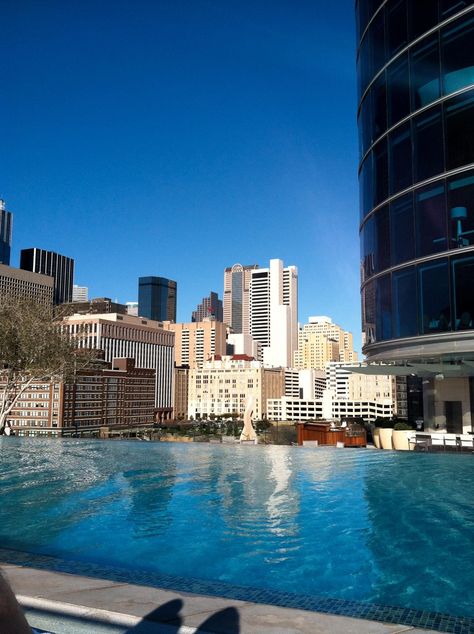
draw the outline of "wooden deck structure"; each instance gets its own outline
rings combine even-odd
[[[344,443],[344,447],[365,447],[367,444],[366,432],[360,425],[349,425],[346,427],[336,427],[332,424],[327,422],[303,422],[297,424],[297,439],[298,445],[303,445],[304,441],[317,441],[319,445],[337,445],[337,443]]]

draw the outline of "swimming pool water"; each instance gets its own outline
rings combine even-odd
[[[118,441],[56,440],[0,438],[0,544],[5,548],[129,570],[132,583],[138,570],[284,592],[403,607],[474,617],[472,590],[474,586],[474,460],[468,455],[281,447],[151,443]]]

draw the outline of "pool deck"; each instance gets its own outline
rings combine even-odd
[[[27,612],[29,622],[33,627],[49,628],[57,634],[83,632],[102,632],[140,634],[204,634],[208,633],[233,634],[394,634],[402,633],[429,634],[431,630],[303,610],[161,589],[44,570],[9,564],[0,564],[1,570],[9,581],[18,599]]]

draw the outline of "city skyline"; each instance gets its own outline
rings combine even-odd
[[[311,2],[275,4],[270,13],[262,2],[224,7],[201,1],[189,6],[179,2],[142,3],[140,12],[121,2],[99,6],[88,3],[66,8],[55,1],[44,7],[9,4],[4,9],[5,99],[0,106],[9,125],[3,140],[1,196],[14,215],[12,264],[17,265],[19,250],[41,240],[40,247],[69,255],[77,262],[75,282],[89,287],[91,297],[109,296],[122,302],[135,300],[137,277],[154,274],[176,280],[179,286],[178,321],[186,321],[199,300],[211,287],[221,292],[223,268],[237,262],[266,262],[276,257],[296,264],[300,271],[300,313],[303,323],[310,314],[326,313],[353,332],[360,349],[359,248],[354,213],[358,206],[357,169],[356,95],[354,64],[355,32],[352,1],[344,7],[313,6]]]

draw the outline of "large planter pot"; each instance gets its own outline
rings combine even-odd
[[[387,429],[385,428],[381,428],[380,431],[380,442],[382,449],[390,450],[393,448],[392,445],[392,435],[393,429],[391,428]]]
[[[393,430],[392,439],[393,448],[396,450],[401,450],[408,451],[410,448],[408,439],[414,431],[410,430]]]
[[[375,447],[379,449],[381,448],[380,441],[380,429],[379,427],[375,427],[372,434]]]

